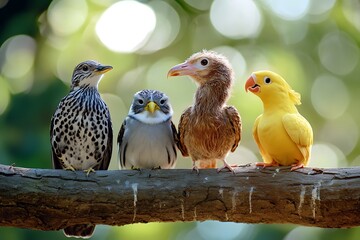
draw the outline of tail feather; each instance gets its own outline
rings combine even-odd
[[[93,234],[95,227],[95,225],[93,224],[78,224],[80,225],[75,225],[64,228],[63,230],[66,237],[84,238],[85,239],[90,238]]]
[[[199,167],[200,169],[207,168],[216,168],[217,163],[216,160],[217,159],[213,159],[211,160],[199,160]]]

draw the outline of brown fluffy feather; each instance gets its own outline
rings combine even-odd
[[[193,105],[184,111],[179,122],[179,148],[184,157],[190,155],[194,163],[196,169],[195,162],[199,161],[200,168],[212,168],[216,167],[216,160],[223,160],[226,167],[232,170],[227,164],[225,159],[229,152],[235,150],[241,138],[241,122],[240,115],[234,107],[225,105],[229,97],[234,75],[231,66],[226,58],[214,52],[208,51],[202,51],[191,56],[187,61],[172,68],[169,72],[170,76],[188,75],[194,79],[199,85],[195,95],[195,100]],[[200,65],[203,59],[208,59],[208,65],[204,66]]]

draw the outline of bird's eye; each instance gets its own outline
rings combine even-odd
[[[161,99],[160,102],[161,106],[162,105],[167,101],[165,99]]]
[[[202,59],[201,62],[200,62],[202,66],[204,66],[208,65],[208,61],[205,57],[205,59]]]
[[[141,98],[140,100],[139,98],[138,103],[142,105],[144,102]]]
[[[85,64],[82,68],[83,71],[88,71],[89,67],[86,65]]]
[[[270,84],[271,83],[271,79],[268,77],[264,77],[264,83],[266,84]]]

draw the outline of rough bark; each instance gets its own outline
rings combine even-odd
[[[261,169],[250,166],[236,168],[236,175],[229,172],[216,173],[214,169],[200,170],[200,174],[188,169],[164,170],[136,170],[98,171],[87,176],[82,172],[41,169],[29,169],[0,165],[0,226],[9,226],[45,230],[57,230],[69,225],[91,222],[97,224],[122,225],[140,222],[160,222],[216,220],[234,222],[257,223],[287,223],[332,228],[346,228],[360,225],[360,168],[318,169],[306,168],[291,173],[287,167]]]

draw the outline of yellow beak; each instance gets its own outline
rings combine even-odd
[[[146,105],[145,110],[151,112],[149,113],[153,113],[157,110],[160,110],[160,108],[155,102],[151,101]]]

